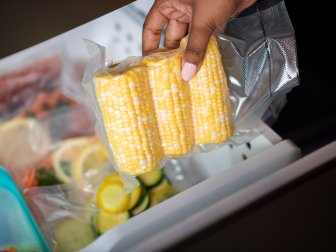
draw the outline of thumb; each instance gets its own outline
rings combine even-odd
[[[189,36],[185,52],[184,53],[183,59],[182,74],[182,78],[186,81],[188,81],[195,75],[202,64],[207,48],[210,39],[213,32],[214,32],[215,28],[209,28],[212,26],[207,25],[206,22],[201,22],[197,16],[198,15],[193,15],[193,21],[190,28]]]

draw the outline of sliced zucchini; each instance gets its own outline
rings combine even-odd
[[[141,185],[136,188],[130,193],[130,199],[128,207],[128,210],[130,210],[136,206],[142,199],[141,198],[145,192],[146,190],[143,185]]]
[[[159,193],[163,191],[166,191],[169,187],[170,189],[171,185],[165,177],[159,184],[152,188],[151,187],[151,191],[156,192],[154,193]]]
[[[150,196],[151,195],[147,194],[145,196],[140,203],[140,204],[133,208],[130,212],[132,216],[138,215],[139,214],[145,210],[149,208],[150,204]]]
[[[144,185],[148,188],[151,188],[155,187],[160,184],[165,177],[164,174],[163,169],[159,169],[161,170],[155,170],[148,173],[143,174],[139,175],[139,178]]]
[[[143,184],[144,183],[140,182],[141,192],[140,196],[137,201],[135,205],[134,204],[133,208],[129,209],[131,211],[141,205],[148,192],[146,188]]]
[[[71,218],[67,218],[61,222],[57,225],[54,231],[54,237],[56,244],[56,251],[61,252],[78,251],[89,244],[94,241],[96,237],[94,234],[92,227],[88,224]]]
[[[123,194],[123,183],[120,181],[103,181],[98,190],[96,198],[97,200],[97,204],[100,209],[105,211],[107,213],[112,214],[116,214],[124,211],[128,209],[130,198],[130,194]]]
[[[99,235],[104,233],[114,227],[126,221],[130,218],[130,215],[128,211],[123,212],[116,214],[108,214],[102,211],[100,211],[96,216],[95,225],[97,232]]]
[[[113,173],[109,174],[108,176],[106,176],[104,180],[105,182],[110,181],[120,181],[122,182],[120,175],[117,173]]]
[[[143,187],[142,183],[141,185],[134,189],[130,194],[130,198],[127,210],[129,210],[133,208],[139,201],[140,200],[143,188]],[[117,181],[122,182],[120,175],[117,173],[113,173],[105,177],[104,182],[105,183],[109,183]]]
[[[152,192],[150,192],[151,198],[150,203],[150,207],[152,207],[160,203],[161,202],[159,197],[155,194]]]
[[[150,190],[151,200],[151,206],[153,206],[175,195],[178,193],[176,189],[168,183],[164,182],[161,186],[156,188],[152,190]]]

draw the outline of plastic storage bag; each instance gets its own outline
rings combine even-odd
[[[118,170],[126,177],[136,176],[162,167],[167,159],[183,157],[221,145],[231,136],[233,130],[226,78],[217,44],[216,37],[211,38],[206,56],[198,74],[188,83],[183,80],[181,75],[182,55],[186,44],[181,42],[181,47],[176,50],[161,50],[143,58],[132,57],[112,67],[103,67],[96,73],[95,61],[90,62],[84,79],[83,84],[94,106],[99,125],[101,130],[100,135],[104,139]],[[105,59],[104,51],[97,45],[87,43],[98,51],[99,63]]]
[[[261,120],[270,120],[271,116],[276,117],[286,101],[286,95],[292,88],[298,84],[298,74],[294,33],[284,3],[280,1],[271,7],[269,1],[258,4],[227,24],[225,31],[216,33],[217,39],[222,56],[222,60],[229,86],[234,128],[234,133],[228,142],[239,144],[249,141],[254,135],[254,129]],[[140,74],[147,71],[153,66],[143,66],[146,59],[131,57],[118,64],[113,64],[106,55],[105,48],[87,40],[87,46],[91,57],[83,81],[83,85],[91,101],[97,118],[97,132],[105,141],[115,165],[129,183],[137,183],[132,178],[132,173],[120,168],[122,156],[118,154],[116,146],[109,138],[109,129],[117,127],[113,122],[109,125],[105,123],[104,113],[109,108],[102,108],[98,101],[104,98],[108,100],[114,99],[114,93],[102,93],[97,99],[97,92],[99,93],[102,85],[110,85],[107,80],[97,83],[96,73],[109,76],[113,79],[113,69],[117,69],[122,72],[137,67]],[[155,54],[162,61],[178,55],[177,51],[183,51],[183,44],[180,49],[174,50],[167,54],[160,52]],[[165,155],[165,157],[175,158],[197,152],[191,147],[192,151],[186,152],[181,155]],[[156,164],[155,168],[161,168],[167,159],[163,158]],[[161,76],[170,75],[169,68],[160,72]],[[180,137],[176,142],[186,140],[188,136]],[[148,79],[155,71],[149,70]],[[112,105],[108,114],[114,114]],[[124,144],[128,147],[131,143],[125,140]],[[212,147],[221,146],[219,142]],[[145,172],[139,168],[138,173]],[[130,125],[125,125],[126,130]],[[177,62],[175,66],[181,66]],[[127,112],[132,113],[131,108]],[[157,118],[163,114],[157,114]],[[152,129],[154,135],[156,129]],[[168,118],[167,124],[171,123]],[[113,132],[117,137],[118,133]],[[156,79],[154,75],[153,82]],[[162,142],[162,133],[160,137]]]
[[[74,76],[73,69],[67,60],[66,54],[61,47],[48,47],[38,52],[34,50],[22,53],[16,57],[9,58],[0,63],[0,163],[6,166],[11,172],[20,188],[25,187],[22,182],[22,178],[26,179],[30,175],[32,175],[31,168],[47,159],[47,156],[57,148],[57,143],[66,138],[94,134],[94,118],[88,107],[87,101],[81,97],[83,93],[79,82]],[[42,173],[50,178],[48,169],[43,169]]]
[[[18,62],[12,62],[12,69],[0,70],[0,121],[3,121],[12,117],[18,114],[34,100],[39,90],[46,92],[56,89],[60,85],[62,77],[62,59],[58,53],[50,55],[50,52],[49,55],[45,55],[39,59],[34,58],[34,60],[29,59],[24,66]]]
[[[91,217],[94,216],[96,209],[89,206],[88,201],[90,195],[85,195],[78,189],[74,183],[70,183],[62,185],[45,187],[37,187],[26,190],[24,194],[31,206],[32,211],[49,245],[53,251],[77,251],[94,241],[97,236],[91,225]]]
[[[38,162],[30,166],[26,166],[23,178],[25,188],[29,188],[37,186],[49,186],[76,182],[83,191],[92,192],[102,176],[106,175],[104,171],[111,167],[105,150],[99,140],[96,136],[84,136],[80,137],[68,138],[53,145],[53,148]]]
[[[228,74],[228,78],[235,125],[235,133],[231,140],[236,143],[242,143],[247,141],[254,136],[254,129],[260,120],[270,122],[275,121],[286,102],[286,94],[299,84],[299,76],[297,64],[296,47],[295,35],[284,1],[279,0],[277,1],[260,1],[236,18],[227,23],[225,31],[219,31],[218,36],[220,46],[223,57],[223,65]]]
[[[25,197],[29,203],[36,219],[51,248],[55,251],[77,251],[90,243],[100,235],[128,220],[128,219],[165,200],[177,193],[167,180],[162,170],[158,171],[150,176],[137,178],[143,182],[129,194],[124,194],[121,180],[119,175],[109,169],[101,170],[101,177],[97,186],[94,191],[86,191],[75,181],[61,185],[29,188],[24,191]]]

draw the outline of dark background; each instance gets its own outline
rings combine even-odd
[[[300,86],[295,88],[288,96],[288,102],[277,121],[272,128],[284,138],[292,139],[302,150],[304,154],[308,153],[336,139],[336,84],[334,75],[335,71],[335,44],[331,36],[334,32],[333,24],[335,24],[335,10],[327,6],[325,1],[285,1],[290,17],[296,33],[298,58],[300,78]]]
[[[279,191],[209,228],[197,235],[174,247],[169,251],[328,251],[336,251],[336,208],[335,204],[336,186],[336,169],[331,166],[323,170],[308,176],[304,179]],[[293,140],[302,150],[306,154],[336,139],[336,120],[335,59],[335,43],[331,37],[335,31],[335,10],[328,6],[328,1],[293,1],[286,0],[286,4],[296,33],[300,79],[300,86],[294,89],[288,96],[288,102],[277,122],[271,127],[284,138]],[[129,1],[103,0],[63,0],[57,1],[43,0],[28,1],[9,0],[1,1],[0,12],[0,58],[18,51],[66,31],[100,16]]]

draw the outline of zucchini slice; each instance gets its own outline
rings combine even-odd
[[[97,204],[100,209],[105,211],[107,213],[112,214],[116,214],[124,211],[128,209],[130,198],[130,194],[123,194],[123,183],[120,181],[103,181],[98,190],[96,198],[97,200]]]
[[[159,169],[161,170],[155,170],[148,173],[142,174],[138,177],[144,185],[148,188],[152,188],[156,186],[161,183],[165,176],[164,175],[163,169]]]
[[[141,204],[139,204],[130,211],[131,215],[134,216],[139,214],[149,208],[150,204],[150,195],[146,193],[145,197],[144,197],[140,203]]]
[[[129,210],[131,211],[141,205],[143,201],[147,194],[147,190],[145,186],[144,186],[142,182],[140,182],[141,193],[135,205],[130,209]]]
[[[128,211],[123,212],[116,214],[109,214],[102,211],[100,211],[96,216],[94,225],[96,228],[98,234],[100,235],[104,233],[114,227],[126,221],[130,218],[130,215]]]
[[[178,192],[165,178],[160,185],[159,185],[151,190],[150,189],[151,201],[151,206],[153,206],[173,196],[177,194]]]
[[[135,207],[141,199],[142,193],[143,195],[143,191],[145,191],[145,187],[144,189],[143,185],[141,185],[139,186],[133,190],[130,194],[130,202],[129,200],[128,210],[129,210]]]
[[[96,237],[93,230],[91,225],[71,218],[67,218],[61,222],[57,225],[54,231],[54,238],[56,242],[56,251],[63,252],[74,251],[78,251],[95,240]]]
[[[159,194],[160,192],[165,191],[171,187],[171,185],[168,181],[168,180],[164,178],[160,183],[155,186],[156,187],[151,188],[151,191]]]

